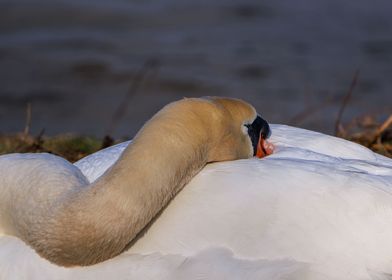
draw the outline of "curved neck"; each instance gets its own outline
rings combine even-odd
[[[45,217],[39,225],[32,226],[29,233],[25,238],[36,250],[40,254],[51,261],[64,266],[77,265],[88,265],[100,262],[121,253],[124,249],[184,185],[207,163],[209,150],[203,143],[208,143],[207,132],[204,128],[195,133],[187,131],[186,123],[179,123],[174,126],[167,126],[164,122],[157,121],[147,126],[136,136],[133,142],[124,152],[117,162],[99,179],[87,187],[80,188],[66,195],[61,204],[52,209],[49,217]]]

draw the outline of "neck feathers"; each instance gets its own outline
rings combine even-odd
[[[205,119],[189,114],[168,112],[164,109],[145,125],[119,159],[102,177],[88,187],[83,187],[69,193],[60,205],[56,205],[39,224],[31,226],[30,233],[23,237],[40,254],[51,261],[64,266],[81,265],[88,265],[100,262],[119,254],[126,248],[143,228],[158,214],[175,194],[197,173],[204,167],[208,160],[210,137],[211,133]],[[184,116],[178,120],[176,116]]]

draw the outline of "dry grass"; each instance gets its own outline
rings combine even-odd
[[[365,115],[362,117],[356,118],[347,125],[343,125],[341,120],[345,109],[348,105],[358,81],[359,73],[359,69],[357,69],[354,74],[349,88],[347,92],[343,97],[336,121],[335,122],[335,135],[342,138],[356,142],[376,152],[388,157],[392,157],[392,113],[384,122],[378,122],[374,116],[370,115]]]
[[[45,137],[40,135],[35,137],[20,133],[22,134],[4,135],[0,135],[0,154],[13,153],[26,153],[45,152],[54,154],[65,158],[71,162],[74,162],[89,154],[96,152],[102,148],[102,141],[91,137],[86,137],[69,134],[55,136],[53,137]]]
[[[345,126],[340,126],[337,136],[341,137],[346,139],[360,144],[367,147],[375,152],[391,158],[392,158],[392,113],[385,121],[381,122],[377,121],[375,117],[370,115],[366,115],[362,117],[355,119],[351,122]]]
[[[71,162],[74,162],[105,147],[112,145],[114,142],[109,136],[103,139],[81,136],[70,134],[65,134],[52,137],[47,137],[40,134],[34,137],[29,134],[23,133],[9,135],[0,135],[0,154],[13,153],[40,152],[45,152],[55,154],[65,158]],[[376,120],[376,118],[369,115],[356,119],[345,125],[339,125],[339,131],[337,136],[360,144],[367,147],[375,152],[383,155],[392,158],[392,115],[386,120],[382,122]]]

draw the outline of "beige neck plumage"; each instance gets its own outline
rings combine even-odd
[[[178,191],[198,172],[209,162],[247,158],[253,155],[252,144],[248,135],[242,129],[244,122],[250,123],[257,117],[254,108],[240,100],[217,98],[208,99],[189,99],[170,104],[157,113],[141,130],[116,163],[100,178],[92,184],[87,184],[81,173],[73,167],[66,168],[63,163],[56,166],[53,162],[61,159],[39,162],[37,169],[41,174],[30,176],[32,169],[28,161],[22,161],[28,171],[25,189],[35,195],[29,196],[18,190],[20,186],[11,187],[10,195],[13,199],[5,205],[4,227],[34,248],[40,255],[54,263],[65,266],[82,265],[89,265],[103,261],[119,254],[129,246]],[[19,183],[11,177],[10,185]]]
[[[121,253],[137,235],[184,185],[208,162],[209,148],[204,144],[209,142],[208,137],[209,133],[203,122],[195,123],[195,120],[167,121],[168,116],[163,112],[142,129],[133,142],[124,152],[116,164],[94,183],[89,186],[80,188],[68,194],[61,200],[61,204],[53,209],[49,217],[32,226],[23,237],[39,254],[53,262],[64,266],[81,265],[88,265],[100,262]],[[193,132],[189,132],[188,121],[192,122]]]

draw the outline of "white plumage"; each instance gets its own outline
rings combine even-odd
[[[219,279],[387,279],[392,270],[392,160],[376,154],[357,144],[311,131],[274,124],[270,141],[275,145],[275,153],[263,159],[238,160],[207,165],[171,202],[140,239],[126,252],[117,257],[99,264],[87,267],[65,268],[56,266],[41,258],[29,247],[14,237],[0,236],[0,279]],[[116,159],[127,144],[121,144],[85,158],[75,164],[90,181],[95,181]],[[66,161],[56,160],[67,169],[73,169]],[[0,160],[1,169],[7,162],[7,155]],[[76,167],[73,172],[79,177],[79,172]]]

